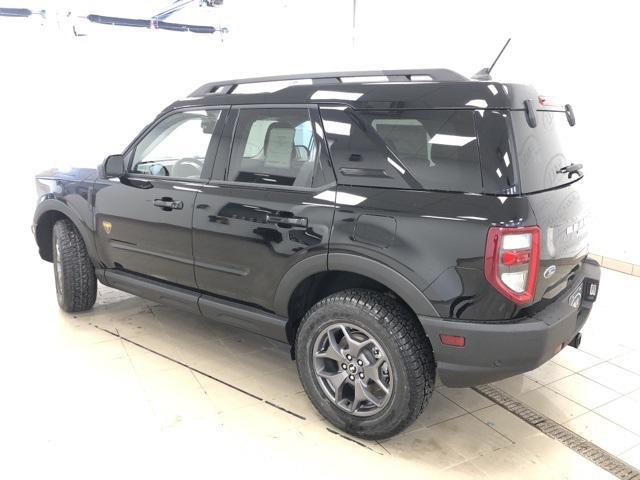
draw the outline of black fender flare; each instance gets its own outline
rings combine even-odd
[[[361,255],[346,253],[329,253],[306,258],[295,265],[288,271],[282,279],[276,291],[274,302],[274,312],[280,315],[287,317],[289,301],[296,287],[305,279],[314,274],[326,271],[343,271],[358,274],[372,279],[382,284],[394,292],[418,315],[436,317],[440,316],[430,301],[416,285],[395,270],[377,261]]]
[[[274,313],[288,318],[288,309],[289,301],[296,287],[305,279],[315,274],[328,271],[327,254],[323,253],[304,258],[289,269],[281,280],[276,290],[274,298]]]
[[[95,244],[93,240],[93,228],[81,219],[79,214],[67,204],[57,199],[52,198],[43,200],[39,203],[34,214],[33,225],[33,232],[36,237],[36,241],[40,248],[40,243],[38,240],[38,227],[43,217],[50,212],[57,212],[68,218],[75,226],[80,233],[87,248],[90,257],[95,265],[97,265]],[[42,252],[40,252],[41,257],[44,259]]]

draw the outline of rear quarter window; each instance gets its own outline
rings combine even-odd
[[[321,110],[327,140],[339,182],[345,184],[409,189],[478,192],[483,190],[473,112],[469,110],[394,110],[375,111],[371,110],[354,112],[348,109],[326,107]]]
[[[517,171],[512,153],[512,142],[510,138],[508,124],[508,112],[497,110],[477,110],[475,114],[476,128],[478,133],[482,170],[483,188],[485,193],[501,195],[513,195],[518,193],[518,182]]]

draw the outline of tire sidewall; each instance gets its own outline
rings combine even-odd
[[[67,284],[68,282],[68,276],[65,270],[64,254],[63,245],[59,233],[60,225],[56,224],[53,229],[53,265],[57,300],[60,307],[64,310],[68,309],[69,302],[68,295],[69,289]],[[59,281],[57,270],[58,266],[59,266],[62,272],[62,282]],[[57,254],[59,250],[60,255]]]
[[[56,295],[60,308],[66,312],[73,313],[89,310],[95,303],[97,291],[97,281],[93,265],[87,251],[83,238],[73,223],[67,219],[61,219],[54,224],[52,234],[52,257],[56,288]],[[57,272],[58,267],[61,272],[61,282],[58,277]]]
[[[371,312],[365,310],[352,303],[342,302],[327,302],[322,307],[313,309],[302,322],[296,342],[296,356],[299,375],[307,394],[314,405],[331,423],[350,433],[369,438],[384,438],[401,428],[411,405],[411,386],[406,364],[401,354],[399,347],[392,336]],[[350,323],[362,328],[374,337],[383,349],[389,361],[393,378],[393,387],[390,399],[380,412],[368,417],[359,417],[344,411],[327,398],[316,378],[313,357],[313,350],[317,336],[328,326],[337,323]]]

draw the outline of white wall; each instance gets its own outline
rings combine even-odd
[[[168,103],[187,94],[204,81],[253,75],[363,68],[448,67],[469,75],[488,64],[509,35],[514,40],[494,71],[497,80],[531,83],[542,93],[558,96],[574,105],[578,119],[579,158],[571,159],[584,164],[593,206],[592,251],[640,264],[635,189],[640,173],[633,90],[640,68],[636,57],[640,39],[631,3],[615,0],[606,3],[564,2],[451,1],[447,2],[358,0],[355,49],[352,45],[351,2],[344,0],[302,1],[260,0],[227,0],[220,10],[220,22],[231,30],[222,44],[219,37],[96,26],[88,37],[74,38],[67,29],[42,28],[16,20],[0,20],[0,41],[3,46],[0,73],[0,152],[6,169],[15,179],[7,186],[16,198],[25,198],[24,216],[11,218],[25,229],[29,224],[34,199],[32,174],[54,165],[96,165],[108,154],[121,151],[131,138]],[[101,2],[95,0],[95,13],[118,14],[99,10]]]

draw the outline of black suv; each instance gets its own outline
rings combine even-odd
[[[572,108],[538,95],[531,87],[487,81],[472,81],[450,70],[354,72],[249,79],[207,84],[167,108],[119,155],[110,155],[98,169],[51,170],[37,176],[38,203],[33,228],[42,259],[53,262],[58,300],[63,311],[76,312],[93,307],[97,282],[290,343],[304,389],[317,409],[335,426],[370,440],[391,436],[409,425],[429,402],[437,372],[444,386],[463,387],[494,381],[536,368],[568,344],[575,345],[598,292],[599,265],[587,257],[586,213],[581,194],[581,165],[568,163],[560,147],[557,131],[575,123]]]

